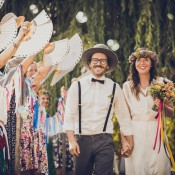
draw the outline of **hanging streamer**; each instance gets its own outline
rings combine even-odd
[[[34,117],[33,122],[34,130],[36,131],[38,123],[38,118],[39,106],[38,101],[35,101],[34,110]]]
[[[165,114],[164,103],[162,100],[159,105],[158,115],[157,122],[157,126],[156,135],[153,148],[155,150],[158,138],[158,136],[160,137],[159,144],[158,154],[160,152],[161,144],[162,141],[165,146],[165,152],[168,152],[168,156],[170,156],[168,158],[170,159],[172,167],[172,171],[175,172],[175,162],[173,157],[172,150],[171,150],[167,135],[166,134],[166,127]]]

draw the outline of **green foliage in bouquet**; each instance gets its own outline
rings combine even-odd
[[[165,77],[166,78],[160,77],[158,77],[152,81],[148,89],[148,91],[154,98],[158,98],[163,101],[166,101],[167,100],[174,103],[175,101],[175,87],[173,82],[169,80]]]

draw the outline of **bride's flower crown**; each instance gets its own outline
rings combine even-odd
[[[140,58],[148,58],[152,59],[155,63],[156,65],[158,62],[158,55],[154,52],[146,48],[139,48],[129,56],[129,62],[132,63],[137,59]]]

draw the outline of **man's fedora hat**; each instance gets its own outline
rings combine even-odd
[[[87,69],[90,69],[89,66],[90,61],[93,54],[98,53],[102,53],[106,55],[107,56],[108,64],[109,68],[106,73],[112,72],[116,67],[118,60],[118,59],[117,55],[106,46],[107,45],[102,44],[98,44],[96,45],[92,48],[85,50],[82,55],[82,58],[81,58],[84,65]]]

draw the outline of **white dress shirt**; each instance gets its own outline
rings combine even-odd
[[[113,88],[114,82],[110,79],[104,76],[99,79],[104,80],[104,84],[100,84],[99,82],[91,82],[91,78],[96,78],[91,74],[80,79],[81,89],[81,109],[82,111],[81,116],[81,121],[82,135],[92,135],[96,134],[103,133],[103,129],[106,118],[110,104]],[[130,115],[125,101],[123,93],[119,85],[116,83],[115,97],[113,103],[108,121],[106,129],[106,133],[113,133],[113,125],[112,118],[115,111],[115,115],[116,114],[118,121],[120,125],[120,128],[124,135],[132,135]],[[64,131],[71,130],[75,132],[75,134],[79,134],[79,111],[78,104],[79,100],[78,91],[78,83],[76,80],[71,86],[68,92],[68,96],[67,98],[65,112],[64,126]]]

